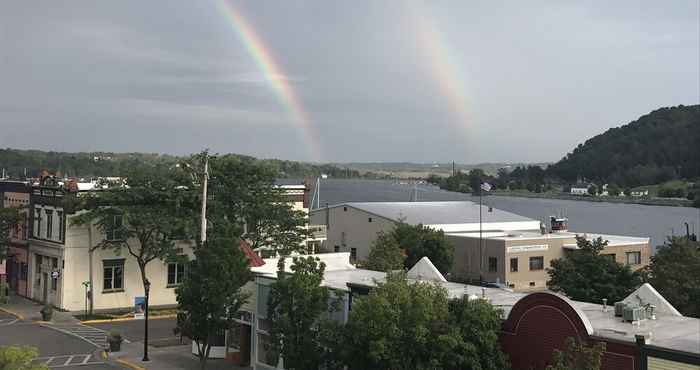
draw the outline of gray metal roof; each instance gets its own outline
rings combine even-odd
[[[346,205],[393,220],[402,220],[409,224],[466,224],[479,222],[479,204],[468,201],[438,201],[434,202],[356,202],[340,204],[335,206]],[[518,222],[537,221],[532,219],[512,213],[494,208],[490,212],[488,206],[483,205],[482,210],[482,219],[483,223],[496,222]]]

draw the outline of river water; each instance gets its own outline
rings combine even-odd
[[[686,235],[685,221],[689,224],[691,232],[700,232],[700,209],[685,207],[651,206],[645,205],[593,202],[552,199],[525,198],[502,196],[484,196],[483,200],[485,204],[538,220],[547,220],[550,215],[564,216],[569,218],[569,229],[576,232],[581,232],[626,235],[651,238],[651,246],[663,244],[669,234]],[[416,192],[419,201],[469,200],[478,202],[478,198],[465,194],[445,191],[431,185],[415,185],[404,182],[376,180],[355,180],[323,179],[320,188],[320,205],[348,202],[392,201],[408,201],[412,199],[412,193]]]

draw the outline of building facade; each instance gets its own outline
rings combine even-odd
[[[325,226],[327,238],[323,244],[323,249],[328,252],[349,252],[353,260],[366,260],[378,232],[390,232],[398,223],[403,222],[413,225],[421,224],[447,232],[468,232],[479,231],[480,227],[485,231],[539,230],[540,222],[508,212],[466,201],[457,202],[372,202],[344,203],[310,211],[310,225]]]
[[[484,233],[480,238],[479,233],[446,233],[447,238],[454,244],[454,261],[452,273],[453,278],[460,280],[473,281],[481,280],[501,284],[518,291],[539,290],[545,289],[548,276],[546,272],[552,260],[562,258],[569,251],[577,249],[576,236],[585,236],[589,241],[600,237],[609,243],[601,253],[621,264],[628,265],[634,270],[641,269],[649,264],[651,254],[650,239],[623,236],[588,234],[578,234],[566,231],[538,232]]]
[[[10,233],[10,244],[7,252],[7,259],[0,268],[0,281],[5,281],[8,285],[9,290],[15,294],[26,296],[28,295],[28,241],[30,186],[28,182],[4,180],[6,181],[0,181],[0,199],[2,199],[1,206],[5,208],[17,208],[20,213],[20,222]]]

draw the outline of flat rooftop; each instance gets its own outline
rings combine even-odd
[[[409,224],[439,225],[444,224],[470,224],[479,223],[479,204],[468,201],[436,201],[434,202],[354,202],[337,204],[331,207],[348,206],[392,220],[397,221],[401,220]],[[506,211],[481,205],[482,223],[525,222],[540,222],[535,220]],[[319,208],[317,212],[322,212],[324,208]]]
[[[482,233],[482,237],[486,239],[509,241],[513,241],[565,239],[575,239],[576,236],[584,236],[589,240],[593,240],[600,237],[608,241],[608,246],[626,245],[649,244],[650,238],[603,234],[587,233],[579,233],[571,231],[548,233],[542,234],[538,232],[526,230],[527,231],[491,232],[486,232]],[[475,238],[480,238],[479,233],[471,231],[469,232],[451,232],[446,234],[454,237]],[[576,243],[564,244],[564,248],[577,249]]]

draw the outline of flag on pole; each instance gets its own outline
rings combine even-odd
[[[480,188],[484,191],[489,192],[492,188],[490,184],[486,182],[482,182]]]

